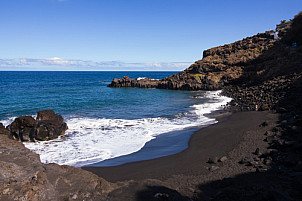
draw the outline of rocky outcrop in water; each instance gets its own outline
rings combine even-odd
[[[115,88],[123,87],[129,87],[146,88],[158,88],[158,84],[161,82],[158,80],[149,78],[137,79],[136,78],[132,80],[132,79],[127,76],[125,76],[121,79],[116,79],[116,78],[107,86],[110,87],[117,87]]]
[[[67,124],[63,121],[63,117],[61,115],[55,114],[55,112],[51,110],[46,110],[42,111],[39,111],[36,119],[30,116],[24,116],[16,118],[12,124],[8,128],[6,133],[9,133],[10,138],[22,141],[42,141],[54,139],[61,135],[63,135],[67,129]]]

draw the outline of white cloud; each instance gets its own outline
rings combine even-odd
[[[75,63],[71,60],[67,60],[56,57],[52,58],[44,59],[40,60],[41,63],[49,65],[56,65],[65,66],[72,65]]]
[[[82,60],[68,59],[64,59],[57,57],[41,59],[28,58],[8,59],[0,59],[0,69],[7,68],[11,68],[18,67],[18,70],[21,66],[25,70],[32,68],[41,68],[41,70],[49,69],[72,70],[165,70],[178,71],[183,70],[189,66],[192,62],[163,62],[129,63],[121,61],[96,61]]]
[[[21,58],[20,60],[20,64],[21,63],[25,65],[27,64],[27,60],[25,58]]]

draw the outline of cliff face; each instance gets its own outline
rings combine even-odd
[[[240,110],[263,110],[274,109],[278,111],[294,111],[298,113],[302,111],[301,106],[302,105],[297,103],[302,101],[302,88],[301,84],[302,76],[302,13],[300,13],[291,21],[286,23],[285,29],[278,30],[281,34],[282,38],[275,42],[273,46],[263,53],[249,64],[245,66],[242,76],[238,79],[234,80],[230,85],[224,88],[224,93],[234,99],[232,105],[237,107]]]
[[[138,79],[131,80],[128,76],[121,79],[114,79],[108,87],[128,87],[151,88],[169,89],[190,90],[215,90],[220,89],[231,81],[240,77],[243,73],[245,67],[274,45],[275,41],[269,33],[264,33],[249,37],[231,44],[217,47],[204,51],[202,60],[197,61],[184,71],[173,75],[158,81],[146,78],[147,79],[136,80]]]
[[[196,62],[183,72],[174,75],[168,78],[163,79],[158,88],[169,89],[200,90],[198,89],[209,90],[215,90],[220,89],[227,85],[232,81],[242,76],[245,67],[267,50],[272,47],[275,41],[268,33],[259,34],[230,44],[209,49],[203,52],[203,59]]]

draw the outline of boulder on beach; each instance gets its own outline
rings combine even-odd
[[[51,110],[45,110],[43,111],[39,111],[37,114],[37,124],[36,128],[35,139],[40,140],[45,140],[57,138],[59,135],[63,135],[67,129],[67,124],[63,122],[63,118],[61,115],[55,114],[55,112]]]
[[[54,139],[61,135],[63,135],[68,128],[66,123],[63,121],[63,117],[57,114],[51,110],[46,110],[42,111],[39,111],[36,119],[30,116],[22,116],[15,119],[13,123],[9,126],[10,130],[10,137],[17,140],[24,141],[42,141]]]
[[[43,121],[43,120],[54,121],[61,123],[63,123],[63,117],[60,115],[55,113],[54,111],[50,110],[43,110],[45,111],[40,111],[37,113],[37,117],[36,120]]]

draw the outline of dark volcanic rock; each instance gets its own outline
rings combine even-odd
[[[63,122],[63,117],[61,115],[55,114],[55,112],[51,110],[43,110],[45,111],[40,111],[37,113],[37,117],[36,120],[43,121],[48,120],[46,121],[51,121],[58,122],[60,124],[64,123]]]
[[[63,118],[61,115],[55,114],[55,112],[51,110],[45,110],[43,111],[39,111],[37,115],[37,123],[36,130],[34,138],[38,140],[48,140],[56,138],[59,136],[64,134],[67,129],[67,124],[63,122]]]
[[[260,152],[259,148],[256,148],[255,152],[253,153],[256,155],[261,155]]]
[[[131,85],[132,87],[143,88],[158,88],[158,85],[160,81],[155,79],[148,78],[145,78],[141,79],[133,79]]]
[[[30,141],[31,138],[32,140],[35,132],[36,121],[33,117],[29,116],[21,116],[23,117],[16,118],[12,124],[10,126],[11,137],[15,139],[19,139],[22,141]]]
[[[158,80],[153,79],[149,78],[137,79],[133,79],[133,80],[127,76],[125,76],[121,79],[116,79],[116,78],[107,86],[110,87],[129,87],[146,88],[158,88],[158,85],[160,81]]]
[[[112,83],[107,86],[109,87],[131,87],[131,82],[132,82],[131,78],[127,77],[129,76],[125,76],[121,79],[118,79],[116,78],[111,82]]]
[[[0,134],[10,135],[8,134],[10,134],[9,130],[6,129],[2,123],[0,123]]]
[[[37,123],[36,132],[34,138],[37,140],[48,140],[57,138],[59,136],[64,134],[67,129],[67,125],[66,123],[58,124],[58,122],[52,121],[40,121]]]
[[[212,157],[208,159],[207,163],[217,163],[218,159],[217,157]]]
[[[61,115],[55,114],[55,112],[51,110],[39,111],[37,115],[37,120],[30,116],[23,116],[15,119],[13,123],[10,126],[10,138],[23,141],[48,140],[54,139],[59,136],[64,134],[67,129],[67,124],[63,121],[63,117]]]
[[[245,157],[243,158],[238,162],[241,164],[246,164],[247,165],[254,161],[253,158],[249,157]]]
[[[25,148],[23,144],[19,142],[10,139],[4,135],[0,135],[0,200],[10,201],[11,200],[34,200],[38,201],[43,200],[47,201],[54,200],[101,200],[105,193],[113,189],[116,185],[112,185],[103,179],[91,173],[78,168],[67,166],[60,166],[56,164],[43,164],[41,163],[38,155]]]

